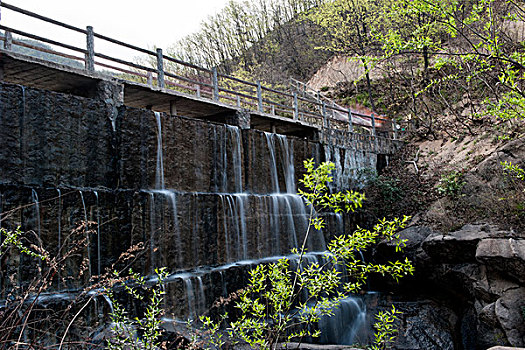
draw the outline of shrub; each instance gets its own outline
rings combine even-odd
[[[442,175],[437,186],[437,191],[439,194],[455,198],[458,197],[465,183],[463,180],[463,173],[456,171],[452,171]]]
[[[240,312],[240,317],[229,324],[227,331],[229,337],[235,342],[246,342],[251,348],[264,349],[274,349],[279,342],[288,342],[305,337],[320,337],[320,331],[312,327],[323,316],[332,316],[341,299],[349,294],[362,290],[370,273],[378,273],[396,280],[413,272],[413,265],[407,260],[378,264],[362,261],[362,253],[382,239],[395,242],[397,251],[402,251],[406,242],[397,234],[397,230],[406,226],[409,218],[389,220],[383,219],[371,230],[360,228],[351,235],[341,235],[330,242],[322,263],[302,264],[308,236],[312,230],[325,227],[325,221],[316,215],[316,209],[328,209],[337,212],[349,212],[360,208],[365,195],[353,191],[329,193],[327,184],[332,181],[331,172],[335,167],[333,163],[327,162],[321,164],[316,168],[312,159],[304,162],[306,173],[301,181],[305,189],[298,192],[310,207],[310,223],[302,246],[294,250],[300,259],[293,269],[287,257],[266,265],[259,265],[251,271],[248,285],[241,291],[236,307]],[[397,312],[378,314],[378,328],[379,342],[376,349],[383,349],[393,338],[392,320],[395,320]],[[208,339],[217,339],[218,325],[207,318],[200,318],[205,326]],[[345,276],[336,266],[346,265]],[[210,347],[218,348],[216,340],[208,343]]]

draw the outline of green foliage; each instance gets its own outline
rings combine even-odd
[[[505,161],[500,163],[502,165],[505,174],[516,178],[520,180],[525,181],[525,170],[516,165],[512,164],[512,162]]]
[[[4,228],[0,228],[0,235],[3,239],[0,245],[0,256],[2,256],[6,253],[8,249],[13,248],[17,249],[20,253],[28,256],[42,260],[46,260],[48,257],[45,252],[37,252],[37,246],[31,246],[29,247],[23,244],[21,240],[22,234],[21,229],[19,226],[13,231],[9,231]],[[32,250],[28,248],[34,249]]]
[[[374,335],[374,344],[367,349],[371,350],[386,350],[390,349],[395,340],[398,331],[395,325],[398,316],[402,313],[396,309],[393,305],[391,311],[382,311],[378,313],[375,317],[377,321],[374,325],[376,332]]]
[[[399,186],[400,181],[398,179],[382,176],[377,176],[371,183],[378,188],[384,200],[390,203],[393,203],[399,200],[403,197],[403,190]]]
[[[247,343],[251,348],[264,349],[273,349],[278,342],[287,342],[307,336],[314,337],[320,336],[320,332],[310,325],[317,323],[324,316],[332,316],[341,299],[362,289],[370,273],[378,273],[396,280],[413,272],[414,268],[408,260],[377,264],[361,260],[361,254],[382,239],[395,242],[397,251],[402,251],[405,246],[406,240],[401,239],[397,231],[407,225],[408,217],[388,221],[384,218],[371,230],[360,228],[352,234],[338,236],[328,246],[328,251],[321,263],[303,264],[306,241],[312,227],[321,228],[325,226],[324,220],[316,216],[314,208],[339,212],[352,212],[361,206],[365,195],[352,191],[330,194],[327,185],[333,179],[330,175],[334,167],[334,163],[326,162],[316,167],[312,159],[304,162],[306,173],[301,181],[305,189],[298,191],[311,208],[310,223],[302,248],[294,250],[298,255],[297,267],[292,269],[288,258],[281,259],[274,263],[259,265],[250,271],[249,283],[239,294],[239,299],[236,306],[240,313],[240,317],[229,324],[228,331],[229,337]],[[204,319],[208,333],[217,334],[218,326],[208,319]],[[336,266],[346,265],[345,276]],[[380,316],[388,321],[387,316]],[[391,329],[386,326],[387,332]]]
[[[159,347],[158,341],[162,332],[160,327],[161,323],[160,317],[163,313],[162,306],[163,296],[165,292],[162,285],[168,274],[164,268],[154,270],[157,277],[157,283],[152,288],[148,288],[145,278],[139,274],[134,273],[130,268],[128,276],[123,277],[116,271],[113,272],[114,278],[118,282],[117,286],[122,286],[128,295],[137,300],[141,300],[146,302],[146,309],[142,318],[137,317],[133,319],[129,318],[127,311],[117,300],[112,289],[107,288],[106,293],[112,302],[113,310],[110,315],[112,322],[112,328],[113,336],[108,340],[107,345],[110,350],[133,349],[144,349],[153,350]],[[141,341],[137,341],[136,333],[136,329],[140,329],[142,334]],[[148,290],[151,294],[146,301],[142,294]]]
[[[337,213],[345,211],[352,212],[361,207],[362,203],[365,198],[364,194],[354,191],[347,191],[344,193],[339,192],[332,194],[328,193],[328,184],[334,180],[330,173],[335,169],[335,164],[330,162],[325,162],[316,167],[313,159],[303,161],[306,172],[300,182],[304,185],[305,190],[299,189],[298,192],[305,200],[308,205],[313,207],[332,210]]]
[[[383,56],[381,60],[401,55],[407,55],[423,51],[436,55],[432,68],[444,75],[431,81],[424,90],[453,81],[456,85],[461,80],[466,88],[479,85],[487,87],[490,96],[485,99],[486,108],[480,115],[492,115],[504,120],[515,119],[522,120],[525,110],[525,94],[523,90],[525,62],[524,48],[523,43],[512,42],[506,30],[509,24],[523,20],[523,3],[511,1],[501,2],[494,0],[475,0],[467,2],[460,0],[441,0],[437,1],[417,0],[402,0],[394,2],[390,8],[385,8],[383,15],[390,23],[398,23],[406,30],[398,31],[390,29],[386,32],[379,27],[373,36],[382,44]],[[462,45],[449,49],[446,45],[456,38],[462,38]],[[499,84],[493,84],[496,79]]]
[[[327,30],[327,39],[324,48],[360,60],[366,72],[375,69],[397,85],[398,92],[392,92],[391,101],[405,101],[402,110],[416,127],[426,130],[426,136],[435,132],[434,128],[444,125],[436,118],[444,113],[455,117],[457,125],[465,128],[472,134],[470,124],[480,117],[494,117],[504,121],[523,121],[525,114],[525,43],[517,29],[525,19],[525,3],[521,1],[475,0],[377,0],[334,0],[325,2],[311,11],[310,19]],[[465,99],[475,103],[466,104]],[[448,124],[447,132],[451,132]]]
[[[455,198],[460,194],[462,189],[465,184],[463,180],[463,173],[456,171],[452,171],[442,175],[440,180],[436,188],[439,194],[444,195]]]

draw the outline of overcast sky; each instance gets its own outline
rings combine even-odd
[[[6,3],[82,28],[90,25],[94,27],[95,32],[138,46],[146,48],[156,45],[157,47],[166,48],[182,37],[197,30],[201,21],[223,8],[228,0],[106,0],[5,0]],[[74,45],[83,47],[86,39],[68,31],[27,17],[2,8],[1,23],[6,26],[12,27]],[[95,41],[95,50],[103,48],[106,44]]]

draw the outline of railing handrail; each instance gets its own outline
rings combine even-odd
[[[298,96],[297,92],[287,92],[263,85],[259,82],[252,82],[225,74],[218,73],[216,69],[209,69],[163,54],[161,48],[154,51],[146,49],[94,32],[92,27],[82,29],[24,9],[11,5],[0,0],[0,8],[4,8],[71,30],[87,35],[87,49],[74,46],[23,31],[18,29],[0,25],[0,30],[5,30],[5,35],[0,37],[4,42],[4,48],[10,48],[11,44],[23,46],[36,50],[79,61],[83,60],[86,70],[94,72],[97,66],[136,76],[143,79],[147,79],[147,83],[152,85],[154,80],[161,89],[166,85],[194,92],[200,97],[203,92],[215,101],[221,102],[221,100],[236,101],[238,108],[243,105],[252,107],[256,106],[258,111],[262,113],[274,113],[278,110],[288,115],[293,115],[293,120],[299,120],[308,123],[305,119],[312,118],[316,120],[322,120],[321,128],[331,127],[331,123],[344,123],[346,117],[349,131],[353,131],[353,124],[357,121],[357,125],[367,128],[372,127],[371,131],[375,137],[375,127],[376,121],[383,123],[392,123],[389,119],[375,117],[373,113],[367,115],[333,104]],[[93,42],[95,38],[145,54],[157,60],[157,67],[148,67],[142,64],[131,62],[95,51]],[[11,38],[11,33],[84,54],[85,59],[54,50],[39,47]],[[191,69],[198,73],[194,76],[186,74],[184,76],[165,70],[164,61],[180,65],[185,69]],[[96,61],[96,57],[128,67],[147,72],[147,74]],[[316,92],[306,84],[292,78],[292,82]],[[236,83],[242,85],[240,91],[231,87],[230,83]],[[359,123],[359,118],[370,121],[366,123]],[[188,83],[194,85],[188,86],[180,82]],[[167,78],[178,80],[178,83]],[[120,77],[124,80],[132,80]],[[319,121],[313,124],[319,125]],[[358,117],[355,121],[353,117]]]

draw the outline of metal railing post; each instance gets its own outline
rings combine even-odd
[[[12,36],[11,32],[7,31],[5,31],[5,35],[4,48],[6,50],[11,50],[12,48]]]
[[[157,54],[157,83],[158,87],[163,88],[165,87],[164,75],[163,60],[163,53],[161,48],[157,48],[156,50]]]
[[[259,112],[263,112],[263,105],[262,92],[262,88],[261,83],[258,79],[257,84],[257,90],[258,108]]]
[[[352,112],[350,108],[348,108],[348,128],[349,132],[353,132],[353,127],[352,116]]]
[[[87,26],[86,29],[87,34],[86,32],[87,51],[85,55],[85,66],[86,70],[90,72],[94,72],[95,70],[95,62],[94,41],[94,31],[92,26]]]
[[[299,115],[298,106],[298,98],[297,93],[295,90],[293,94],[294,104],[294,120],[298,120]]]
[[[148,71],[147,74],[147,84],[151,86],[153,83],[153,75],[151,71]]]

